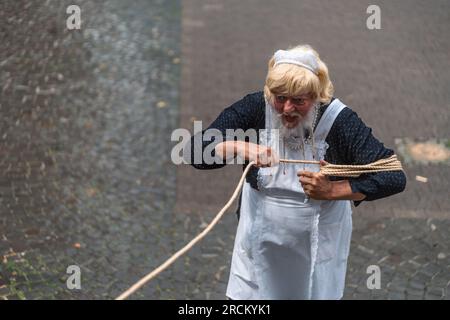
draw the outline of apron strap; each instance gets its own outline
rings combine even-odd
[[[347,106],[340,101],[337,97],[326,109],[319,122],[314,132],[315,141],[325,141],[326,138],[335,120],[339,114]]]

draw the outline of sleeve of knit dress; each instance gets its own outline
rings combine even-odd
[[[327,161],[332,163],[357,165],[370,163],[380,159],[387,158],[394,154],[393,150],[385,147],[372,133],[372,129],[366,126],[356,113],[349,108],[345,108],[336,119],[327,137],[327,141],[330,146],[327,152],[331,155]],[[403,171],[394,171],[392,172],[384,172],[364,174],[357,178],[348,178],[353,192],[359,192],[367,196],[363,201],[371,201],[390,196],[401,192],[405,189],[406,181],[406,177]],[[359,205],[362,201],[354,201],[355,206]]]

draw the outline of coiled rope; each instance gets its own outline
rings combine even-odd
[[[205,229],[181,249],[174,254],[162,264],[137,282],[114,300],[123,300],[127,298],[167,268],[181,256],[192,248],[197,243],[207,235],[211,229],[215,226],[237,197],[243,185],[246,176],[252,165],[256,163],[254,160],[247,165],[234,192],[229,200]],[[363,165],[346,165],[326,164],[321,166],[320,172],[328,176],[356,177],[362,174],[386,171],[394,171],[403,170],[401,163],[395,155],[388,158],[379,160],[369,164]],[[280,162],[289,163],[320,164],[320,161],[294,160],[280,159]]]
[[[328,164],[321,166],[320,172],[328,176],[353,177],[357,177],[362,174],[379,172],[388,171],[394,171],[403,170],[401,163],[397,158],[395,154],[390,157],[385,159],[381,159],[369,164],[361,165],[346,165]],[[281,159],[280,162],[289,163],[299,163],[320,164],[320,161],[293,160]]]

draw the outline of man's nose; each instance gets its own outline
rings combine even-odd
[[[284,104],[283,108],[283,112],[288,113],[289,113],[295,110],[295,106],[292,104],[290,99],[288,99]]]

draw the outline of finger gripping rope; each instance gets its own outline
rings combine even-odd
[[[115,299],[118,300],[123,300],[127,298],[156,276],[167,268],[177,260],[181,256],[192,248],[197,243],[206,236],[209,231],[215,226],[237,197],[243,185],[246,176],[252,165],[253,165],[257,162],[252,161],[246,167],[233,194],[229,200],[212,221],[204,230],[181,249],[174,254],[162,264],[137,282]],[[372,163],[364,165],[346,165],[326,164],[321,166],[320,172],[328,176],[357,177],[361,174],[388,171],[394,171],[403,170],[401,163],[397,158],[396,155],[390,157],[385,159],[381,159]],[[291,163],[320,164],[320,161],[297,160],[280,159],[280,162]]]

